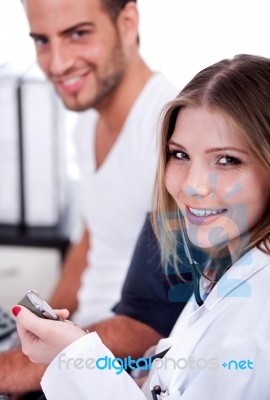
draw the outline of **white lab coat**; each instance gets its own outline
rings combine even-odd
[[[121,400],[138,400],[153,399],[150,390],[156,383],[165,391],[163,397],[167,400],[228,400],[269,400],[270,394],[270,257],[257,249],[253,249],[229,269],[208,296],[203,306],[199,308],[193,300],[189,302],[174,328],[173,336],[160,342],[159,348],[173,347],[151,373],[143,393],[125,372],[117,374],[117,370],[113,368],[100,369],[86,366],[90,358],[97,360],[106,356],[114,359],[113,355],[102,343],[96,333],[87,335],[73,343],[54,359],[46,371],[42,380],[42,387],[48,400],[70,399]]]

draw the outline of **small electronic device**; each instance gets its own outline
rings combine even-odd
[[[14,319],[6,312],[4,310],[0,308],[0,340],[4,339],[14,332],[16,329],[16,323]]]
[[[64,320],[59,317],[58,317],[54,310],[49,306],[47,302],[40,297],[37,293],[31,290],[26,293],[26,294],[18,303],[18,305],[21,305],[26,307],[27,308],[36,315],[41,318],[55,320],[62,321]]]

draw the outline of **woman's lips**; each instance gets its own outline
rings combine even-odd
[[[205,224],[205,225],[213,223],[216,220],[221,216],[223,216],[227,211],[228,210],[224,208],[216,209],[197,209],[187,206],[186,207],[186,216],[189,222],[195,225],[198,225]]]

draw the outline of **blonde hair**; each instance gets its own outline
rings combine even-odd
[[[181,108],[192,106],[204,106],[222,113],[226,120],[236,126],[242,137],[260,161],[270,173],[270,59],[262,57],[249,55],[238,55],[231,59],[226,59],[212,65],[198,73],[184,88],[177,97],[165,109],[162,116],[162,123],[159,161],[155,185],[153,223],[155,231],[161,243],[163,262],[167,263],[170,259],[177,260],[177,236],[175,230],[175,221],[178,208],[174,200],[165,188],[165,172],[168,159],[167,144],[173,132],[178,114]],[[248,248],[258,247],[263,251],[270,255],[269,239],[270,235],[270,204],[252,234]]]

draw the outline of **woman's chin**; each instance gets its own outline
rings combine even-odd
[[[195,246],[200,248],[204,250],[208,250],[210,251],[214,249],[220,249],[227,245],[227,241],[225,240],[213,240],[212,236],[210,241],[209,236],[208,234],[204,235],[200,233],[199,235],[197,230],[195,233],[193,229],[188,229],[187,231],[187,235],[190,242]]]

